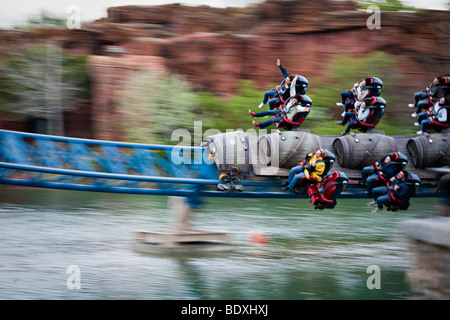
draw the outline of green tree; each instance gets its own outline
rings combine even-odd
[[[59,47],[52,45],[34,47],[21,53],[16,57],[7,61],[0,76],[0,111],[23,117],[47,119],[47,131],[42,133],[64,135],[63,112],[75,109],[80,103],[89,100],[89,78],[87,70],[86,57],[82,56],[75,56],[63,53]]]
[[[186,129],[193,134],[194,121],[203,119],[196,118],[197,101],[197,97],[192,87],[181,75],[163,73],[150,70],[140,72],[132,74],[126,82],[124,88],[123,92],[118,100],[118,111],[122,114],[124,119],[121,123],[125,136],[125,140],[146,143],[161,143],[166,144],[171,142],[172,132],[177,129]]]
[[[406,6],[399,0],[357,0],[357,6],[362,9],[366,9],[370,5],[375,5],[379,7],[381,11],[395,11],[406,10],[413,11],[417,10],[414,7]]]
[[[28,24],[30,27],[39,26],[61,26],[65,27],[66,25],[66,19],[61,17],[57,17],[45,11],[42,11],[37,17],[31,18],[28,20]]]
[[[18,29],[19,30],[31,28],[36,27],[66,27],[67,19],[65,18],[56,16],[44,10],[38,14],[31,17],[22,25],[15,26],[14,29]]]

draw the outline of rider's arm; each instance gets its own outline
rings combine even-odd
[[[406,184],[401,184],[403,185],[400,185],[392,191],[392,193],[396,199],[402,200],[404,196],[405,196],[408,191],[408,188]]]
[[[296,76],[293,80],[290,86],[290,96],[292,97],[296,95],[296,82],[298,78],[298,76]]]
[[[281,71],[285,78],[289,76],[289,74],[285,68],[280,64],[278,67],[279,67]]]

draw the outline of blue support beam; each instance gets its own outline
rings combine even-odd
[[[201,147],[186,147],[131,143],[73,138],[0,130],[0,184],[82,191],[177,196],[187,197],[191,205],[199,204],[201,197],[273,198],[287,199],[292,198],[309,198],[307,194],[301,195],[281,191],[279,177],[268,178],[260,177],[251,181],[244,179],[241,183],[246,189],[240,192],[225,192],[216,190],[216,185],[222,182],[218,180],[218,174],[215,164],[206,163],[204,155],[205,149]],[[348,184],[346,189],[338,198],[370,198],[359,185]],[[422,186],[415,197],[438,197],[443,195],[434,191],[431,186]],[[173,155],[188,162],[177,164],[171,159]]]

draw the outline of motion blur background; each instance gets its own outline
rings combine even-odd
[[[397,0],[356,2],[348,0],[293,1],[270,0],[266,1],[186,1],[186,5],[154,1],[132,3],[145,6],[132,6],[130,2],[117,1],[89,3],[81,1],[61,2],[57,5],[14,2],[6,6],[1,13],[9,18],[2,19],[0,59],[0,125],[6,129],[41,132],[88,138],[125,140],[143,142],[170,143],[170,133],[177,128],[192,129],[194,121],[203,121],[203,129],[214,128],[221,130],[252,127],[247,111],[260,103],[264,92],[280,83],[283,77],[275,64],[278,57],[289,72],[301,74],[309,80],[308,94],[313,100],[313,109],[302,127],[316,134],[339,134],[342,129],[335,124],[343,111],[334,104],[340,101],[340,92],[350,89],[354,83],[367,76],[377,76],[385,82],[381,96],[387,101],[386,113],[377,128],[389,134],[416,134],[408,103],[413,103],[413,94],[425,88],[436,76],[450,73],[449,10],[446,1],[402,2]],[[382,11],[375,13],[367,9],[369,5],[376,5]]]
[[[386,112],[377,128],[391,135],[415,135],[413,109],[408,108],[415,92],[423,90],[438,75],[450,75],[450,15],[448,0],[432,1],[270,0],[266,1],[196,0],[175,4],[164,1],[118,1],[13,1],[0,3],[0,128],[94,139],[175,144],[170,138],[173,130],[183,127],[193,132],[194,121],[202,121],[202,129],[247,129],[253,126],[247,112],[260,104],[264,91],[277,86],[283,78],[276,65],[277,58],[290,73],[299,73],[309,80],[307,94],[313,101],[312,111],[301,127],[315,134],[339,135],[342,129],[335,124],[341,117],[340,94],[364,77],[377,76],[384,82],[381,96],[387,101]],[[0,299],[347,299],[409,299],[412,295],[410,281],[427,279],[447,290],[448,263],[443,262],[443,273],[413,273],[414,258],[399,235],[402,223],[408,219],[434,218],[443,209],[441,199],[415,199],[407,212],[371,215],[365,199],[340,201],[336,210],[314,212],[308,199],[296,199],[283,202],[259,199],[210,200],[193,221],[195,226],[206,229],[215,226],[233,234],[242,250],[225,257],[152,257],[134,252],[130,243],[136,230],[164,227],[168,223],[167,198],[87,193],[57,190],[2,188],[0,194]],[[369,290],[366,284],[370,264],[380,266],[382,274],[381,290]],[[79,266],[81,271],[81,290],[68,290],[66,268],[71,265]],[[270,244],[258,246],[247,242],[246,233],[256,229],[270,236]],[[368,5],[376,5],[381,11],[374,17]],[[378,23],[378,28],[368,28],[368,21]],[[426,261],[437,262],[438,253]]]

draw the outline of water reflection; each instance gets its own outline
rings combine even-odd
[[[167,198],[44,190],[1,190],[0,195],[0,298],[5,299],[408,299],[410,290],[405,280],[405,271],[412,266],[405,242],[398,240],[398,224],[405,219],[428,217],[436,212],[436,204],[428,199],[414,199],[409,211],[371,215],[365,200],[341,200],[335,210],[314,211],[307,200],[276,201],[263,199],[235,199],[231,200],[208,199],[206,207],[195,215],[193,223],[195,227],[230,232],[239,249],[227,254],[191,256],[187,255],[150,255],[131,250],[135,230],[154,230],[166,227],[170,219],[166,210]],[[382,275],[381,290],[369,290],[366,285],[369,265],[379,265]],[[68,275],[65,270],[71,265],[78,265],[81,271],[81,290],[69,290],[66,285]],[[250,242],[247,235],[256,229],[271,237],[267,243]]]

